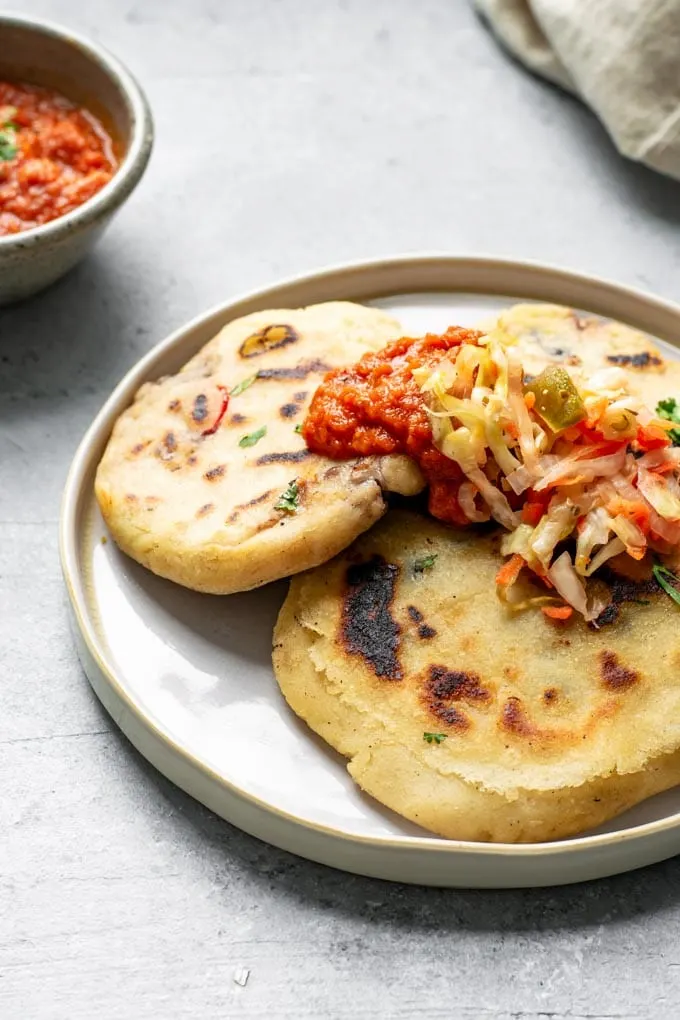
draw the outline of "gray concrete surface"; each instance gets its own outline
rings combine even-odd
[[[5,1020],[223,1020],[227,1018],[572,1018],[672,1018],[680,1015],[680,872],[677,860],[631,875],[580,887],[533,892],[441,892],[353,878],[301,861],[243,835],[192,802],[146,765],[113,727],[90,692],[72,649],[57,555],[56,528],[60,492],[70,457],[86,425],[123,372],[158,339],[213,302],[284,275],[349,258],[428,248],[527,256],[596,272],[678,299],[680,187],[619,159],[589,113],[574,101],[524,74],[498,51],[462,0],[91,0],[21,0],[20,9],[69,23],[105,43],[131,66],[148,90],[159,132],[149,176],[91,259],[46,295],[0,314],[0,651],[0,1016]],[[242,966],[251,972],[244,988],[233,980]]]

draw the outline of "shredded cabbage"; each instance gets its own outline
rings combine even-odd
[[[578,516],[578,509],[568,501],[547,511],[535,529],[530,543],[530,547],[535,557],[544,568],[548,567],[557,544],[571,534],[575,521]]]
[[[578,576],[573,565],[569,553],[565,551],[555,561],[548,572],[549,577],[556,589],[566,602],[574,608],[587,619],[588,617],[587,598],[584,584]]]
[[[622,516],[614,516],[611,520],[611,528],[617,536],[623,543],[628,554],[635,559],[641,559],[645,554],[647,545],[645,536],[641,529],[632,521]]]
[[[594,451],[583,451],[579,450],[563,459],[546,472],[534,486],[537,492],[558,485],[571,484],[575,481],[586,481],[591,480],[598,476],[612,476],[621,470],[625,459],[625,447],[617,452],[604,456],[598,457],[594,455]]]
[[[674,522],[680,520],[680,497],[670,486],[667,479],[662,476],[656,475],[638,465],[638,478],[637,482],[638,488],[647,501],[660,516],[666,520]]]
[[[587,576],[592,554],[595,547],[605,545],[608,541],[611,528],[611,520],[605,509],[599,506],[587,513],[581,529],[577,537],[575,568],[578,574]]]
[[[519,446],[523,457],[524,465],[531,471],[536,471],[538,464],[538,457],[534,434],[534,426],[524,399],[523,388],[523,371],[520,363],[514,358],[508,358],[508,404],[513,416],[519,432]]]
[[[606,545],[602,546],[593,558],[585,572],[585,576],[589,577],[605,563],[609,559],[624,552],[626,548],[623,542],[619,537],[610,540]]]
[[[649,551],[680,557],[680,447],[673,448],[668,433],[674,423],[660,419],[629,391],[629,374],[618,366],[600,370],[577,387],[572,378],[550,396],[557,413],[540,417],[537,402],[545,412],[545,392],[526,382],[514,341],[500,323],[485,336],[449,352],[435,367],[415,368],[413,373],[424,394],[435,446],[458,465],[464,477],[457,490],[458,505],[469,522],[478,523],[493,518],[507,530],[500,547],[504,557],[518,554],[534,573],[550,582],[557,593],[527,598],[513,591],[514,583],[498,585],[499,597],[514,608],[564,600],[587,620],[595,620],[605,605],[589,601],[585,582],[608,560],[623,553],[640,560]],[[578,399],[582,417],[560,413],[559,400]],[[571,540],[574,555],[560,545]]]
[[[463,511],[470,522],[475,523],[487,522],[490,518],[490,513],[488,509],[478,508],[475,501],[475,497],[479,494],[479,490],[470,482],[466,482],[460,485],[458,493],[458,501]]]
[[[485,412],[485,431],[487,443],[501,471],[510,479],[511,475],[517,471],[527,471],[521,464],[517,457],[512,454],[505,440],[499,419],[497,405],[490,401],[487,405]]]
[[[515,530],[511,531],[504,535],[501,541],[501,554],[505,557],[516,553],[520,555],[528,562],[531,556],[530,543],[534,530],[532,527],[526,524],[519,524]]]
[[[586,621],[596,620],[606,606],[606,601],[599,599],[588,601],[584,584],[576,572],[569,553],[564,551],[553,564],[548,572],[548,576],[564,600],[581,614]]]
[[[493,484],[479,468],[466,473],[470,480],[474,483],[489,507],[492,515],[497,521],[509,529],[514,529],[520,521],[517,514],[513,512],[506,498]]]

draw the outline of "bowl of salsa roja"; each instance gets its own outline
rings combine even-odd
[[[154,131],[149,107],[141,88],[118,60],[94,43],[60,27],[40,20],[0,14],[0,305],[23,299],[48,286],[71,269],[89,250],[142,178],[151,152]]]

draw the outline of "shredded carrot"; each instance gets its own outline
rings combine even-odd
[[[527,408],[530,412],[534,407],[536,402],[536,396],[534,392],[530,391],[524,394],[524,401]]]
[[[674,471],[677,465],[672,461],[668,461],[662,463],[654,468],[650,469],[652,473],[659,475],[663,475]]]
[[[501,567],[496,576],[496,584],[505,587],[513,584],[524,566],[525,562],[522,556],[516,553]]]
[[[570,477],[569,482],[573,485],[578,485],[589,480],[589,475],[576,475]],[[547,487],[548,489],[553,490],[561,483],[557,482]]]
[[[604,436],[597,427],[597,422],[591,419],[579,422],[574,428],[578,431],[581,438],[589,445],[599,443],[607,442]]]
[[[597,449],[592,451],[595,456],[602,457],[617,453],[623,449],[625,449],[628,445],[626,441],[602,439],[598,437],[596,440],[597,444]]]
[[[521,513],[522,522],[534,527],[538,524],[545,511],[545,504],[540,502],[532,502],[524,503]]]
[[[623,516],[637,525],[644,534],[648,533],[650,525],[650,508],[642,501],[637,501],[625,499],[621,497],[613,497],[607,504],[606,508],[608,512],[612,517]],[[628,549],[630,556],[634,554]]]
[[[645,557],[647,550],[646,548],[642,548],[636,547],[626,546],[626,552],[629,556],[635,560],[641,560]]]
[[[638,426],[636,438],[636,444],[642,450],[649,451],[666,447],[671,445],[671,440],[663,428],[653,425],[649,425],[645,427]]]
[[[504,429],[512,438],[517,439],[519,438],[519,430],[517,426],[514,422],[510,421],[504,424]]]
[[[529,488],[526,492],[526,501],[532,503],[539,503],[543,505],[545,510],[552,499],[551,495],[543,490],[536,492],[533,488]]]
[[[542,607],[542,611],[545,616],[555,620],[566,621],[573,615],[573,607],[566,605],[562,606],[546,606]]]

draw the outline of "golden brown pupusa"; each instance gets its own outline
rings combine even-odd
[[[348,770],[359,785],[382,803],[428,829],[450,838],[502,841],[542,841],[582,832],[680,780],[680,643],[677,606],[653,583],[620,583],[610,623],[596,631],[579,618],[566,625],[549,621],[537,610],[512,614],[497,597],[494,579],[500,562],[498,536],[450,528],[408,512],[394,512],[327,566],[295,577],[275,630],[273,661],[277,680],[290,707],[349,761]]]
[[[399,324],[381,311],[341,301],[298,309],[263,310],[230,323],[177,374],[141,387],[131,407],[119,417],[97,472],[95,487],[100,509],[115,541],[126,553],[160,575],[199,591],[222,594],[247,589],[326,561],[385,513],[384,488],[412,494],[424,485],[419,470],[404,457],[368,458],[335,463],[309,451],[295,426],[302,422],[313,392],[328,369],[357,360],[365,351],[378,349],[401,332]]]
[[[502,333],[516,340],[518,355],[527,374],[535,375],[549,364],[560,364],[567,368],[577,382],[586,382],[604,369],[618,368],[627,378],[631,392],[641,397],[653,410],[659,400],[672,396],[680,397],[680,362],[669,359],[648,335],[621,323],[559,305],[525,303],[513,306],[502,313],[497,320]]]

